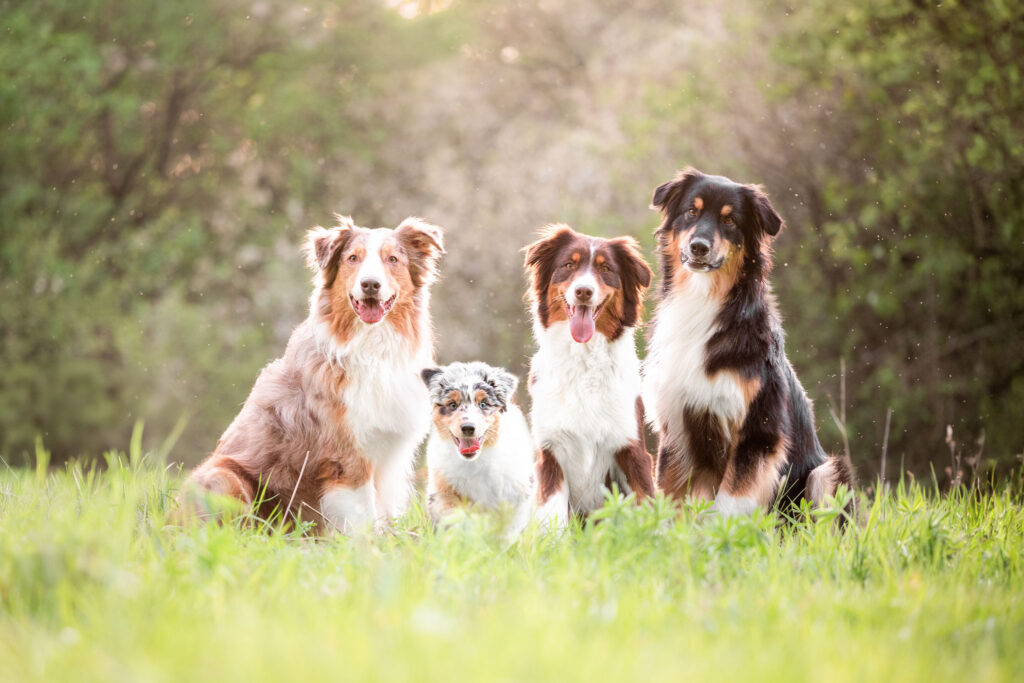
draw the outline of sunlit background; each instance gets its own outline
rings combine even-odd
[[[523,373],[532,348],[520,249],[547,222],[564,221],[595,235],[634,235],[654,263],[652,189],[685,164],[765,186],[788,224],[776,242],[775,287],[786,322],[788,352],[813,401],[826,448],[850,452],[863,478],[875,478],[886,440],[889,478],[905,469],[946,481],[958,471],[1013,468],[1024,446],[1024,87],[1020,56],[1024,38],[1024,11],[1019,3],[868,0],[856,3],[641,0],[481,2],[220,0],[215,2],[82,2],[0,3],[0,453],[8,463],[24,462],[39,436],[58,460],[125,447],[134,422],[142,419],[148,446],[176,439],[170,457],[191,464],[203,457],[239,408],[261,366],[281,353],[292,328],[305,317],[310,277],[297,250],[305,230],[341,212],[368,226],[391,226],[414,214],[447,228],[447,253],[433,306],[441,362],[479,358]]]

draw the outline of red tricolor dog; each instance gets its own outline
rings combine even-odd
[[[331,229],[315,228],[309,232],[306,247],[309,264],[316,274],[309,316],[292,334],[283,357],[264,367],[241,411],[221,438],[212,455],[191,473],[184,492],[184,512],[203,512],[202,491],[231,495],[250,505],[263,492],[261,514],[293,504],[289,513],[316,520],[319,533],[335,530],[346,532],[369,527],[404,510],[411,492],[411,477],[415,448],[429,431],[431,401],[419,373],[433,363],[433,341],[429,310],[429,286],[435,278],[437,260],[443,252],[441,229],[410,217],[393,230],[357,228],[349,218],[339,216],[339,225]]]
[[[816,435],[811,405],[786,356],[781,320],[767,279],[772,265],[769,243],[784,224],[765,194],[757,187],[687,169],[654,191],[653,207],[661,210],[664,218],[656,232],[661,254],[661,297],[644,366],[644,399],[660,438],[657,465],[658,487],[674,497],[693,496],[714,501],[714,509],[723,514],[748,513],[782,499],[806,498],[816,503],[835,492],[838,484],[852,485],[852,472],[845,460],[825,455]]]
[[[570,511],[584,515],[604,504],[604,493],[614,481],[622,493],[634,492],[640,497],[653,495],[652,460],[645,449],[639,367],[633,332],[641,320],[643,296],[653,276],[632,238],[621,237],[610,240],[586,236],[560,224],[546,227],[539,240],[526,248],[525,266],[531,279],[530,295],[538,350],[532,359],[529,387],[533,401],[531,416],[534,438],[540,452],[538,466],[538,516],[564,527]]]

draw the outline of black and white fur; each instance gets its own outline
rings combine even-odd
[[[672,497],[695,497],[714,501],[714,509],[721,514],[743,514],[768,507],[780,499],[807,499],[814,503],[835,494],[838,483],[852,486],[854,476],[846,460],[825,454],[816,435],[811,404],[785,354],[783,327],[768,280],[772,263],[769,243],[784,225],[761,188],[687,169],[654,191],[653,207],[661,210],[665,219],[656,231],[661,255],[661,296],[644,365],[644,399],[652,424],[658,433],[657,484]]]

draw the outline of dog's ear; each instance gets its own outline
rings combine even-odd
[[[420,374],[421,379],[428,388],[432,388],[432,383],[435,378],[443,372],[441,368],[437,367],[423,369]]]
[[[539,239],[523,249],[525,253],[525,267],[534,268],[553,257],[564,244],[574,235],[574,231],[569,225],[559,223],[545,225],[538,233]]]
[[[610,244],[616,256],[622,284],[623,298],[623,325],[634,328],[641,316],[644,292],[651,286],[653,272],[643,257],[639,245],[636,240],[630,237],[620,237],[610,240]]]
[[[443,237],[443,229],[438,226],[430,224],[416,217],[407,217],[395,230],[395,235],[405,250],[409,258],[410,266],[410,273],[415,287],[419,287],[434,280],[437,275],[437,263],[441,255],[445,253]]]
[[[628,281],[633,289],[641,293],[651,285],[653,272],[642,255],[639,243],[633,237],[619,237],[612,239],[609,243],[615,252],[624,283]]]
[[[485,381],[494,389],[495,395],[501,404],[500,407],[502,411],[506,410],[518,387],[519,381],[517,377],[504,369],[488,366],[484,374]]]
[[[325,286],[329,286],[333,281],[337,271],[337,257],[344,249],[355,233],[355,225],[350,217],[335,214],[339,224],[332,228],[314,227],[307,232],[303,250],[306,256],[307,264],[314,272],[322,273]]]
[[[530,286],[526,295],[536,302],[538,315],[543,325],[547,326],[548,316],[548,305],[546,292],[557,266],[554,260],[560,250],[577,234],[567,225],[559,223],[546,225],[539,232],[539,239],[523,249],[525,253],[525,268],[530,279]]]
[[[691,185],[705,175],[691,167],[686,167],[676,173],[672,180],[658,186],[654,191],[650,208],[659,210],[667,217]]]
[[[772,205],[768,197],[760,187],[755,185],[749,185],[745,187],[749,211],[753,218],[758,229],[769,236],[773,237],[777,235],[784,226],[784,222]]]

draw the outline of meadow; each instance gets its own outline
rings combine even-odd
[[[817,510],[798,510],[784,523],[778,513],[720,520],[690,504],[680,510],[661,497],[636,507],[631,500],[609,498],[596,523],[556,536],[532,527],[513,545],[503,544],[496,520],[477,514],[442,532],[433,531],[419,505],[382,536],[317,540],[305,533],[240,517],[233,523],[179,528],[166,524],[181,473],[159,453],[144,453],[137,433],[127,453],[108,453],[101,466],[76,462],[54,470],[40,447],[35,469],[0,467],[0,674],[4,681],[118,680],[149,681],[273,679],[302,680],[730,680],[1014,680],[1024,664],[1024,546],[1020,480],[988,491],[963,488],[942,496],[934,487],[906,479],[882,497],[859,492],[858,519],[839,530],[844,496]]]
[[[661,0],[304,0],[49,1],[0,3],[0,458],[0,681],[415,680],[1019,680],[1024,669],[1024,473],[1024,287],[1024,2]],[[439,363],[480,359],[525,377],[533,347],[521,251],[543,224],[561,220],[593,236],[633,236],[656,266],[652,190],[686,165],[762,185],[788,224],[776,242],[772,283],[785,320],[788,355],[815,405],[823,448],[848,456],[860,473],[857,518],[838,528],[845,497],[819,509],[724,520],[694,506],[610,499],[593,524],[555,537],[533,527],[508,546],[493,519],[470,516],[442,534],[430,527],[420,501],[383,536],[318,540],[299,530],[241,516],[223,525],[177,527],[168,523],[184,473],[215,445],[267,361],[278,356],[306,311],[311,278],[298,249],[306,230],[348,213],[361,225],[393,225],[413,214],[445,228],[445,254],[431,300]]]

